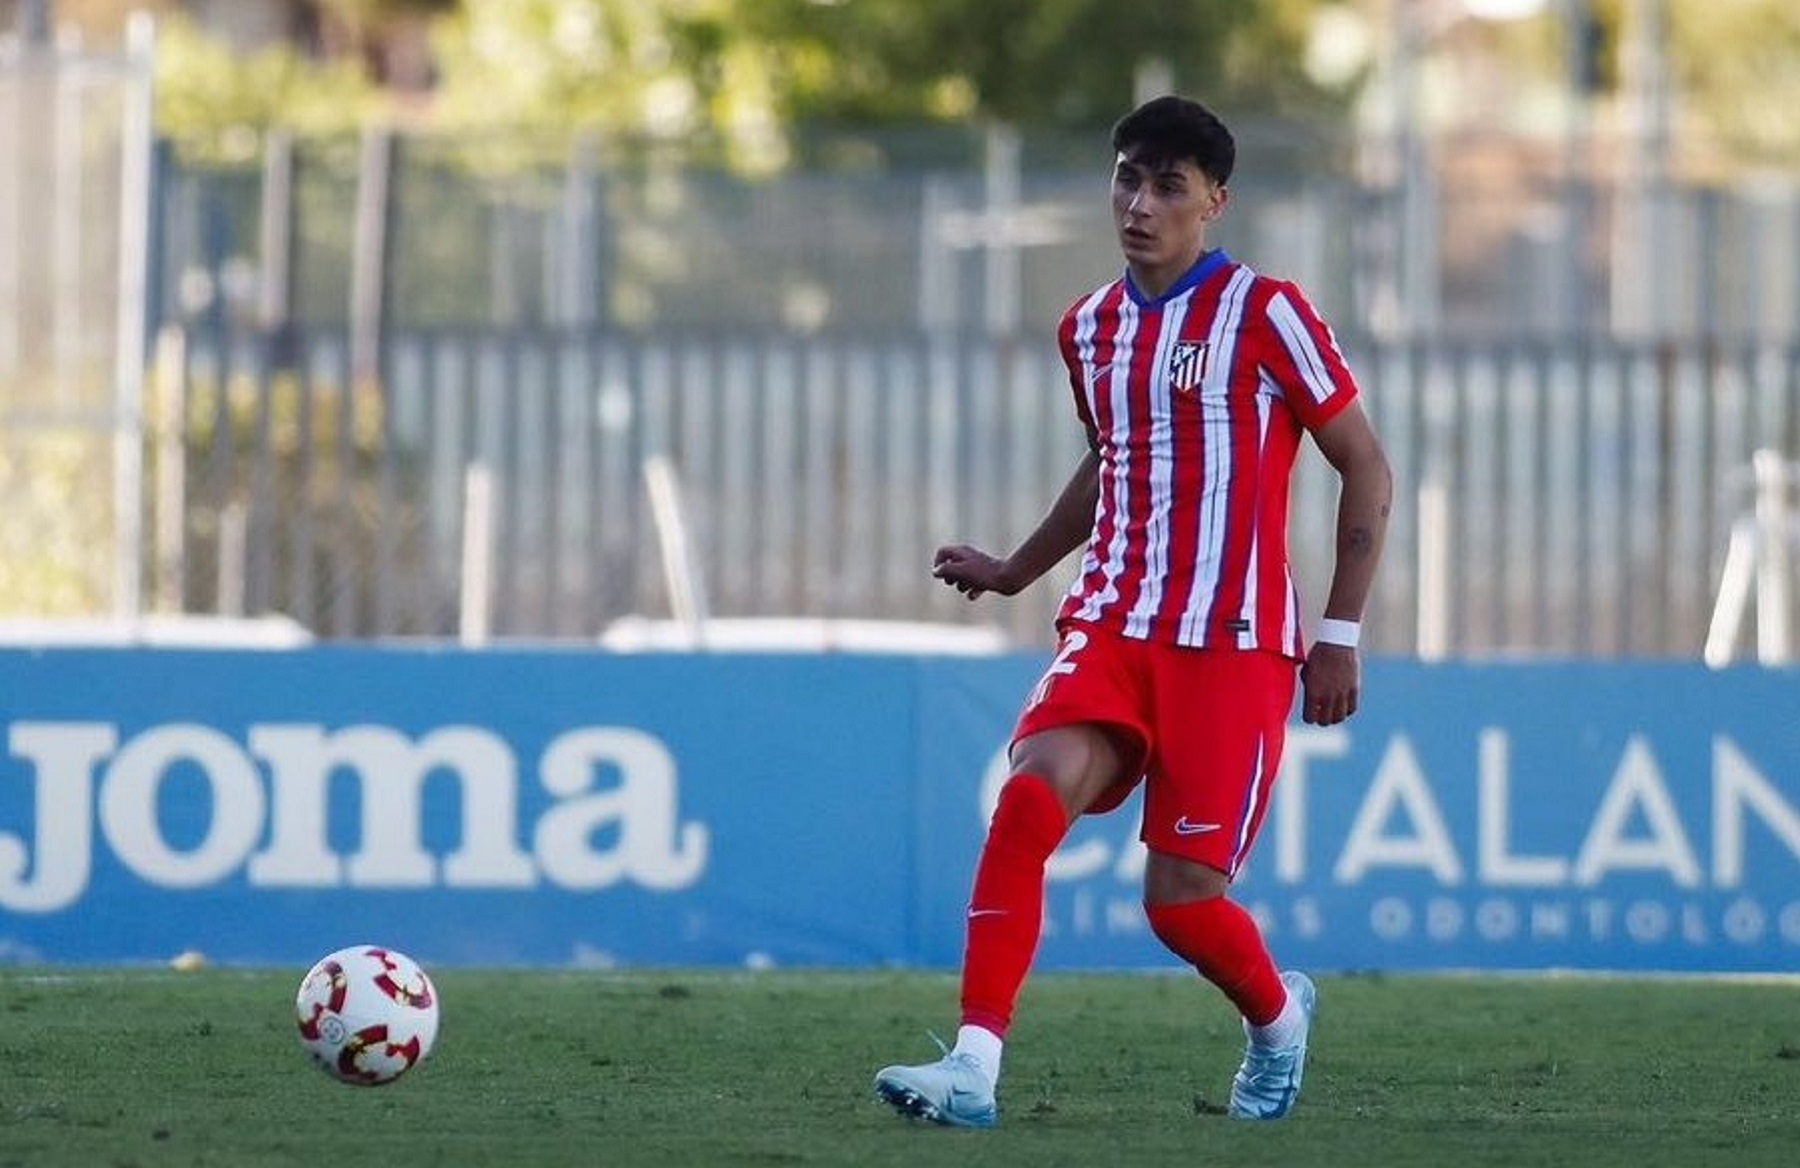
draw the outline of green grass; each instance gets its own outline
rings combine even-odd
[[[0,1167],[168,1165],[645,1165],[1090,1166],[1507,1166],[1793,1165],[1800,1162],[1800,985],[1678,980],[1370,977],[1323,979],[1306,1092],[1290,1120],[1245,1125],[1219,1114],[1241,1043],[1234,1016],[1220,997],[1190,977],[1039,975],[1028,985],[1008,1051],[998,1130],[948,1131],[898,1119],[868,1094],[879,1065],[934,1056],[925,1028],[954,1031],[955,980],[942,974],[774,972],[512,973],[440,970],[443,1026],[435,1058],[395,1085],[372,1090],[341,1086],[311,1067],[295,1042],[290,1005],[300,971],[0,970]]]

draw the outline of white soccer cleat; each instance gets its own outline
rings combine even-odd
[[[942,1059],[929,1064],[888,1066],[878,1073],[874,1082],[875,1094],[903,1115],[924,1119],[946,1126],[985,1128],[995,1126],[997,1115],[993,1085],[972,1056],[947,1052]]]
[[[1244,1059],[1234,1077],[1230,1097],[1229,1115],[1235,1118],[1265,1120],[1280,1119],[1289,1113],[1302,1086],[1310,1027],[1316,1005],[1316,989],[1304,973],[1289,971],[1280,976],[1290,996],[1300,1003],[1303,1016],[1293,1043],[1279,1047],[1263,1046],[1247,1038]]]

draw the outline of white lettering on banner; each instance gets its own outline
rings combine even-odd
[[[1611,941],[1637,945],[1800,944],[1800,900],[1769,905],[1747,896],[1723,905],[1670,897],[1623,900],[1594,895],[1541,898],[1531,891],[1598,889],[1616,876],[1660,878],[1672,893],[1727,892],[1745,885],[1747,844],[1754,835],[1778,845],[1800,863],[1800,807],[1726,735],[1712,738],[1709,831],[1690,832],[1647,735],[1629,736],[1596,803],[1583,807],[1540,781],[1520,799],[1556,798],[1573,823],[1568,852],[1527,851],[1516,845],[1510,735],[1490,726],[1475,736],[1473,823],[1453,823],[1411,740],[1404,732],[1390,737],[1338,840],[1319,835],[1332,827],[1309,815],[1313,794],[1345,776],[1319,773],[1322,766],[1350,755],[1347,728],[1292,727],[1275,792],[1266,847],[1274,883],[1291,888],[1307,881],[1309,854],[1333,854],[1332,884],[1356,887],[1385,871],[1426,875],[1440,890],[1471,889],[1475,898],[1378,896],[1369,903],[1367,925],[1375,936],[1429,941]],[[1099,838],[1089,829],[1050,858],[1047,929],[1053,934],[1135,934],[1142,927],[1124,922],[1145,866],[1135,820]],[[1318,901],[1302,895],[1283,908],[1299,919],[1282,922],[1293,935],[1318,936],[1326,926]],[[1009,770],[1004,749],[993,756],[984,779],[980,806],[985,823]],[[1132,896],[1114,902],[1084,883],[1102,877],[1133,884]],[[1474,871],[1467,870],[1458,839],[1474,841]],[[1694,839],[1710,844],[1710,856],[1701,856]],[[1678,776],[1690,790],[1703,779]],[[1451,801],[1460,815],[1469,804]]]
[[[50,724],[13,724],[8,735],[10,753],[31,763],[34,778],[35,833],[29,850],[16,836],[0,833],[0,905],[21,912],[51,912],[74,902],[89,883],[92,861],[91,773],[99,761],[116,751],[117,733],[111,725],[88,723]]]
[[[358,725],[328,734],[318,725],[286,724],[253,726],[248,737],[251,752],[270,763],[275,804],[269,848],[249,861],[249,881],[260,886],[317,886],[324,872],[333,874],[327,883],[372,887],[428,887],[440,882],[451,887],[531,887],[536,877],[531,857],[517,846],[518,763],[507,744],[488,731],[468,726],[440,727],[415,741],[386,726]],[[462,845],[444,859],[441,878],[436,860],[422,847],[423,799],[426,777],[437,769],[457,775],[462,794]],[[360,781],[361,847],[343,863],[330,848],[325,829],[330,777],[346,770]]]
[[[174,888],[197,888],[223,879],[247,857],[259,838],[265,813],[262,788],[254,765],[232,741],[208,726],[173,724],[154,728],[127,742],[108,768],[106,780],[100,787],[99,818],[103,833],[122,862],[151,883]],[[192,762],[209,787],[212,811],[208,832],[198,846],[182,853],[168,846],[158,822],[157,810],[162,783],[177,763]]]
[[[1664,870],[1679,887],[1692,888],[1702,883],[1701,871],[1655,759],[1641,737],[1633,735],[1627,742],[1625,753],[1597,811],[1574,866],[1575,883],[1587,886],[1598,884],[1607,874],[1617,870]],[[1627,833],[1635,811],[1640,811],[1650,833],[1650,839],[1631,839]]]
[[[1745,805],[1752,805],[1760,821],[1771,829],[1792,854],[1800,858],[1800,813],[1782,799],[1779,792],[1729,739],[1718,735],[1713,740],[1714,779],[1712,808],[1713,822],[1713,881],[1722,888],[1741,885],[1744,875]]]
[[[1498,730],[1486,729],[1478,737],[1478,881],[1485,885],[1510,886],[1556,886],[1567,882],[1568,862],[1561,857],[1515,855],[1510,851],[1511,821],[1509,743],[1506,735]]]
[[[675,759],[658,739],[628,728],[589,728],[561,735],[545,753],[541,767],[544,787],[560,801],[536,826],[536,849],[549,876],[565,887],[584,890],[603,887],[628,879],[657,890],[673,890],[691,885],[703,871],[708,848],[708,829],[698,823],[679,824],[675,799],[677,784]],[[622,780],[611,793],[587,794],[602,766],[616,768]],[[595,832],[617,823],[621,837],[610,852],[597,852],[588,845]]]
[[[1417,867],[1430,871],[1442,885],[1461,884],[1462,866],[1442,813],[1406,735],[1396,735],[1390,742],[1353,823],[1333,874],[1338,883],[1353,884],[1361,881],[1370,869],[1378,867]],[[1405,811],[1416,832],[1411,835],[1388,835],[1383,832],[1396,809]]]
[[[1290,732],[1272,797],[1272,810],[1275,876],[1282,883],[1299,883],[1305,876],[1308,821],[1306,802],[1310,763],[1313,758],[1341,758],[1350,750],[1350,734],[1342,726]]]
[[[53,913],[78,901],[92,878],[94,819],[122,865],[149,884],[190,889],[222,881],[241,867],[252,886],[294,888],[532,887],[541,878],[571,890],[590,891],[628,880],[659,891],[687,887],[704,872],[710,839],[706,825],[678,819],[676,761],[657,738],[628,728],[582,727],[552,740],[540,760],[539,781],[553,800],[534,826],[531,853],[519,848],[519,767],[506,741],[481,727],[445,726],[414,740],[391,727],[362,725],[331,732],[306,724],[255,725],[248,730],[248,750],[213,727],[172,723],[150,728],[120,745],[116,726],[93,723],[18,722],[8,726],[8,750],[29,764],[35,815],[30,840],[0,831],[0,909]],[[178,767],[206,783],[210,815],[200,841],[186,849],[170,845],[157,815],[164,785]],[[460,844],[439,862],[423,848],[425,786],[431,776],[455,777],[460,794]],[[329,786],[337,776],[355,777],[360,795],[360,847],[346,858],[332,850],[327,831]],[[257,760],[268,766],[267,796]]]
[[[1469,904],[1449,897],[1429,897],[1421,905],[1399,896],[1382,896],[1370,904],[1368,922],[1371,933],[1387,941],[1421,940],[1441,944],[1473,939],[1494,943],[1529,941],[1576,941],[1621,942],[1642,946],[1677,942],[1690,947],[1702,947],[1721,939],[1741,947],[1765,943],[1773,937],[1788,945],[1800,944],[1800,900],[1786,903],[1774,918],[1758,903],[1745,897],[1713,910],[1695,902],[1640,899],[1624,902],[1601,898],[1544,902],[1506,897],[1486,897]]]
[[[1080,887],[1071,891],[1065,903],[1060,900],[1047,904],[1042,934],[1048,938],[1137,937],[1149,933],[1140,895],[1103,895],[1088,887]],[[1314,898],[1302,896],[1277,908],[1265,901],[1252,901],[1245,905],[1266,934],[1315,939],[1325,931],[1324,913]]]

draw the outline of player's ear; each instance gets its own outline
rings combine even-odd
[[[1203,214],[1203,218],[1208,221],[1218,218],[1224,211],[1230,199],[1230,193],[1229,188],[1221,184],[1213,184],[1210,189],[1210,195],[1209,204]]]

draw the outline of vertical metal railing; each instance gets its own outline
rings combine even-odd
[[[197,335],[183,345],[186,477],[159,492],[186,501],[185,551],[161,556],[185,564],[183,607],[214,611],[228,508],[245,509],[244,596],[328,636],[452,636],[466,620],[470,467],[482,467],[487,629],[495,636],[591,639],[615,618],[676,610],[644,470],[657,465],[680,497],[686,579],[714,616],[786,615],[1000,622],[1022,644],[1043,640],[1063,581],[1053,578],[1019,599],[971,608],[928,578],[934,544],[962,538],[1002,548],[1024,537],[1050,503],[1081,450],[1064,378],[1051,346],[915,335],[864,339],[448,333],[391,336],[379,386],[355,384],[343,335],[302,336],[300,370],[277,370],[252,339],[224,347]],[[1648,345],[1410,345],[1351,352],[1396,471],[1397,502],[1387,557],[1368,619],[1376,651],[1429,657],[1698,657],[1713,620],[1734,522],[1743,508],[1741,473],[1763,449],[1791,451],[1800,435],[1800,349]],[[1295,568],[1310,603],[1323,602],[1335,512],[1335,478],[1311,452],[1299,468],[1291,518]]]

